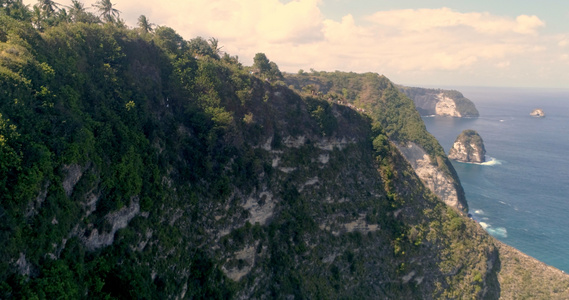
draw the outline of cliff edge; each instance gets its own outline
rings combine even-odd
[[[412,100],[415,104],[416,108],[422,116],[433,116],[431,115],[450,117],[478,117],[479,113],[472,101],[464,97],[463,94],[455,90],[430,89],[415,87],[409,87],[398,85],[399,90]]]

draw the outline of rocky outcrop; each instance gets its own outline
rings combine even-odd
[[[431,116],[433,115],[451,117],[478,117],[479,114],[473,102],[463,96],[460,92],[453,90],[431,89],[413,87],[397,86],[408,97],[413,100],[417,109],[422,116]]]
[[[531,116],[536,117],[545,117],[545,114],[543,110],[539,108],[535,109],[530,113]]]
[[[421,147],[414,143],[409,142],[407,146],[397,147],[413,168],[424,184],[444,202],[451,207],[455,207],[463,211],[467,211],[467,204],[465,198],[458,195],[464,195],[462,190],[458,190],[456,182],[449,174],[446,174],[432,162],[430,156]]]
[[[473,130],[464,130],[457,138],[450,151],[448,157],[451,159],[462,162],[473,163],[481,163],[485,162],[485,157],[486,151],[484,146],[483,141],[479,134]]]

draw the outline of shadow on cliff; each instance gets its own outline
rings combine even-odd
[[[501,265],[500,254],[497,248],[496,250],[494,265],[489,275],[488,273],[487,280],[487,286],[488,290],[483,298],[484,299],[500,299],[501,291],[500,282],[499,284],[498,275],[501,271]]]

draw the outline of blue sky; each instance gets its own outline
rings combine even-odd
[[[323,14],[330,18],[339,20],[343,15],[350,13],[356,17],[363,17],[371,11],[404,9],[435,8],[448,7],[463,12],[489,12],[494,14],[515,17],[522,14],[531,15],[537,15],[547,23],[546,31],[551,32],[569,32],[569,1],[565,0],[546,0],[542,1],[528,0],[471,0],[467,1],[463,0],[446,1],[440,0],[400,0],[396,1],[392,0],[330,0],[322,2],[321,7]],[[282,1],[284,3],[291,1]]]
[[[430,0],[191,0],[171,0],[159,3],[146,0],[112,0],[127,24],[134,27],[139,15],[144,14],[152,23],[173,28],[187,40],[199,36],[206,38],[215,37],[229,54],[238,56],[242,63],[250,65],[255,54],[262,51],[285,72],[296,72],[300,69],[309,70],[372,72],[385,75],[396,83],[418,86],[494,86],[517,87],[550,87],[569,88],[569,0],[553,0],[532,1],[526,0],[456,0],[452,1]],[[86,7],[90,7],[94,0],[85,0]],[[60,0],[63,5],[71,0]]]

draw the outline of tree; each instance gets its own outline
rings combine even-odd
[[[31,15],[28,5],[24,4],[22,0],[0,0],[0,12],[3,7],[5,14],[15,19],[25,21],[30,21]]]
[[[174,54],[180,54],[181,50],[186,48],[186,41],[178,34],[172,28],[168,27],[160,26],[155,31],[154,40],[158,46]]]
[[[34,4],[32,13],[31,18],[33,27],[39,30],[43,30],[43,25],[44,17],[42,12],[39,6]]]
[[[278,65],[274,62],[271,61],[269,64],[270,67],[267,73],[267,78],[268,76],[269,80],[273,80],[282,79],[283,77],[281,72],[278,67]]]
[[[196,37],[198,38],[191,39],[189,42],[189,47],[191,52],[196,55],[202,56],[206,56],[211,57],[215,59],[219,59],[219,55],[217,55],[214,51],[214,46],[211,45],[211,38],[209,44],[204,38],[200,37]],[[213,39],[215,40],[215,46],[217,49],[217,40]]]
[[[221,51],[220,51],[223,46],[219,47],[219,42],[216,38],[212,37],[208,40],[210,45],[210,46],[215,55],[219,56],[219,55]]]
[[[270,70],[271,66],[270,67],[270,62],[264,53],[257,53],[254,58],[254,62],[253,67],[260,75],[265,74]]]
[[[93,4],[93,7],[97,8],[100,14],[100,18],[101,16],[105,22],[114,22],[118,20],[119,19],[120,11],[114,8],[114,4],[111,3],[111,0],[100,0]],[[42,0],[45,1],[47,0]]]
[[[77,0],[72,0],[72,4],[69,8],[69,14],[73,22],[96,23],[100,22],[98,18],[96,16],[91,13],[87,12],[83,4]]]
[[[149,33],[153,31],[153,28],[154,24],[149,22],[145,15],[140,15],[142,16],[139,16],[137,24],[138,24],[140,30],[145,33]]]
[[[45,17],[52,17],[55,12],[59,4],[51,0],[38,0],[38,3],[39,7],[41,10],[45,15]]]

